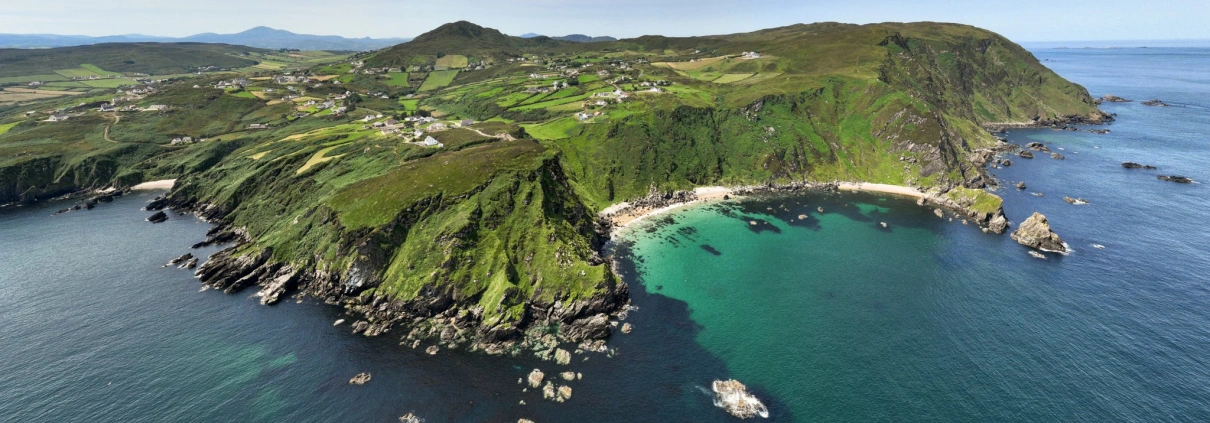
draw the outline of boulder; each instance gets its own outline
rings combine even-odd
[[[628,334],[632,332],[633,328],[633,326],[629,323],[623,323],[620,329],[621,333],[626,334]],[[884,226],[885,228],[885,223]]]
[[[371,380],[371,374],[367,372],[363,372],[356,375],[350,379],[349,383],[355,385],[363,385]]]
[[[571,356],[569,351],[562,349],[557,349],[555,352],[554,357],[557,364],[562,365],[568,365],[571,360]]]
[[[566,381],[572,381],[576,380],[576,373],[574,372],[568,371],[560,374],[561,377]]]
[[[1018,157],[1029,159],[1033,159],[1034,155],[1030,151],[1026,150],[1022,150],[1017,153]]]
[[[572,388],[566,385],[558,386],[557,393],[555,399],[558,402],[563,402],[571,398],[572,394]]]
[[[1052,159],[1061,160],[1065,160],[1065,156],[1064,156],[1061,154],[1056,152],[1052,152],[1051,155]]]
[[[1000,165],[1003,167],[1011,167],[1013,163],[1011,160],[1007,159],[1004,159],[1000,161]]]
[[[1028,247],[1044,251],[1064,253],[1068,250],[1059,236],[1052,230],[1046,217],[1039,213],[1035,212],[1019,226],[1017,230],[1011,234],[1011,238],[1019,243]]]
[[[544,378],[544,373],[538,369],[535,368],[527,377],[527,381],[531,388],[536,388],[540,386]]]
[[[1016,183],[1016,188],[1020,190],[1024,190],[1028,187],[1026,185],[1023,181]]]
[[[154,214],[148,217],[146,220],[154,224],[163,222],[169,219],[168,218],[167,214],[162,211],[159,211]]]

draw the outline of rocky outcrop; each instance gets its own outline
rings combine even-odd
[[[349,383],[355,385],[363,385],[371,380],[372,376],[369,372],[364,372],[356,375],[350,379]]]
[[[1098,104],[1103,103],[1118,103],[1133,102],[1130,100],[1116,96],[1112,95],[1106,95],[1099,99],[1098,100]]]
[[[169,261],[164,267],[177,265],[188,261],[195,257],[190,253],[186,253],[182,255]]]
[[[1128,169],[1142,169],[1153,170],[1158,168],[1151,165],[1145,165],[1133,162],[1124,162],[1121,167]]]
[[[294,289],[299,278],[299,272],[295,270],[290,266],[285,266],[276,273],[268,283],[264,283],[258,294],[261,305],[272,305],[277,303],[285,295]]]
[[[1174,175],[1168,176],[1162,175],[1157,177],[1158,179],[1171,182],[1187,184],[1195,182],[1192,179],[1187,177]]]
[[[1039,142],[1030,142],[1024,147],[1034,151],[1045,152],[1050,152],[1051,150],[1043,144]]]
[[[723,381],[718,379],[712,383],[712,389],[715,394],[714,404],[736,417],[743,419],[758,417],[768,418],[768,410],[764,404],[747,390],[746,386],[735,379]]]
[[[146,218],[147,221],[154,224],[163,222],[168,220],[167,214],[162,211],[159,211]]]
[[[1168,107],[1169,105],[1160,100],[1156,99],[1152,99],[1154,100],[1150,100],[1142,102],[1141,104],[1148,106],[1157,107]]]
[[[1039,213],[1035,212],[1019,226],[1017,230],[1011,234],[1012,239],[1025,246],[1043,251],[1052,252],[1063,253],[1067,252],[1067,248],[1060,236],[1052,230],[1046,217]]]

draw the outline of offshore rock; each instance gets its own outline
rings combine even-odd
[[[1051,228],[1046,217],[1036,212],[1019,226],[1018,230],[1012,233],[1011,237],[1019,243],[1028,247],[1049,252],[1066,253],[1067,249],[1061,238]]]
[[[1153,170],[1158,168],[1151,165],[1145,165],[1133,162],[1124,162],[1121,167],[1128,169],[1140,169]]]
[[[1106,95],[1097,100],[1101,102],[1114,103],[1118,103],[1133,102],[1130,100],[1112,95]]]
[[[1174,175],[1170,176],[1164,176],[1162,175],[1157,177],[1158,179],[1166,181],[1187,184],[1194,182],[1192,179],[1187,177]]]
[[[158,196],[147,204],[143,209],[147,211],[160,211],[164,209],[169,205],[169,201],[166,197],[162,196]]]
[[[169,266],[176,265],[180,264],[194,258],[194,256],[190,253],[186,253],[182,255],[169,261],[165,266]]]
[[[1065,156],[1064,156],[1061,154],[1056,152],[1052,152],[1051,155],[1052,159],[1061,160],[1065,160]]]
[[[992,232],[998,234],[1003,234],[1008,228],[1009,224],[1006,217],[1002,213],[998,214],[989,221],[987,225],[987,229]]]
[[[1143,105],[1155,107],[1168,107],[1169,105],[1160,100],[1156,99],[1152,99],[1154,100],[1150,100],[1142,102]]]
[[[768,410],[761,401],[747,391],[746,386],[733,379],[724,381],[717,380],[712,383],[712,389],[716,396],[714,404],[736,417],[743,419],[753,418],[759,416],[763,418],[768,418]]]
[[[195,257],[179,265],[178,268],[185,269],[193,269],[197,267],[199,259]]]
[[[165,222],[163,221],[169,220],[167,214],[162,211],[159,211],[154,214],[146,218],[147,221],[154,224],[159,223]]]
[[[536,388],[540,386],[544,378],[544,373],[538,369],[535,368],[527,377],[528,384],[532,388]]]
[[[356,375],[350,379],[349,383],[355,385],[363,385],[371,380],[371,374],[367,372],[363,372]]]
[[[1022,150],[1016,154],[1019,155],[1017,156],[1028,159],[1033,159],[1034,157],[1033,153],[1027,150]]]

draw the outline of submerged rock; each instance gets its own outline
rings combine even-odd
[[[1036,212],[1022,223],[1017,230],[1011,234],[1011,238],[1019,243],[1028,247],[1044,251],[1065,253],[1067,249],[1059,235],[1052,231],[1047,219],[1044,215]]]
[[[1157,177],[1158,179],[1171,182],[1182,183],[1186,184],[1194,182],[1193,180],[1187,177],[1174,175],[1170,176],[1164,176],[1162,175]]]
[[[736,417],[743,419],[757,417],[768,418],[768,410],[762,402],[747,391],[746,387],[740,382],[733,380],[721,381],[717,380],[713,382],[712,389],[716,396],[714,404]]]
[[[1151,165],[1145,165],[1133,162],[1124,162],[1121,167],[1128,169],[1142,169],[1153,170],[1158,168]]]
[[[356,375],[350,379],[349,383],[355,385],[363,385],[371,380],[371,374],[367,372],[363,372]]]

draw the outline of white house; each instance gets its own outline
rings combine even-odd
[[[431,136],[427,136],[421,144],[425,146],[434,146],[439,148],[443,148],[443,144]]]

